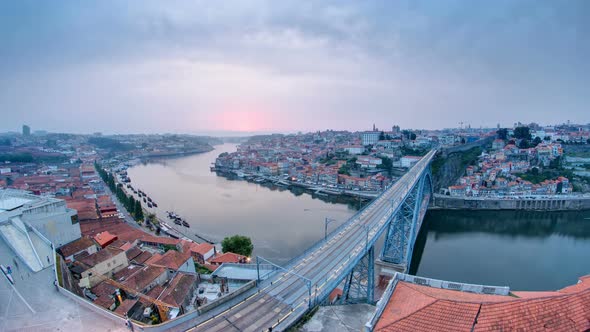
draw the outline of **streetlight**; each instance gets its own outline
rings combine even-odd
[[[337,220],[330,218],[326,217],[325,220],[325,235],[324,239],[326,242],[327,238],[327,231],[328,225],[332,222],[337,221]]]

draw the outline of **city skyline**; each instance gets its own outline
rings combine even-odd
[[[204,2],[166,4],[143,1],[141,8],[110,0],[87,4],[65,1],[43,4],[21,1],[0,3],[0,38],[4,41],[0,56],[0,106],[3,116],[0,131],[18,131],[23,124],[52,132],[95,133],[217,133],[288,132],[326,130],[367,130],[375,122],[378,128],[389,129],[394,123],[404,128],[442,129],[470,124],[473,128],[509,126],[516,122],[563,123],[567,121],[587,123],[588,86],[590,45],[581,42],[590,24],[583,19],[590,9],[585,1],[562,2],[510,1],[489,3],[483,2],[446,1],[427,4],[376,2],[315,3],[254,1],[215,5]]]

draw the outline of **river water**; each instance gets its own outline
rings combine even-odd
[[[415,248],[410,272],[427,277],[472,283],[495,285],[508,285],[515,290],[540,290],[557,289],[575,283],[578,276],[590,274],[590,219],[590,213],[547,213],[444,211],[428,211]],[[237,234],[251,236],[255,249],[254,254],[281,264],[300,253],[324,236],[324,217],[338,220],[328,225],[331,230],[355,213],[358,208],[357,203],[327,202],[304,193],[268,187],[240,180],[227,179],[209,171],[209,167],[220,153],[236,151],[236,144],[224,144],[207,153],[185,157],[159,160],[129,168],[128,172],[134,186],[143,190],[160,205],[156,212],[160,218],[165,218],[165,210],[174,210],[191,224],[191,229],[184,229],[187,235],[197,234],[215,241],[220,241],[226,236]]]

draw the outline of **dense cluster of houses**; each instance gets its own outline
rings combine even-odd
[[[383,165],[384,157],[391,161],[392,167],[409,168],[421,158],[418,156],[404,155],[403,148],[414,149],[427,149],[438,142],[443,135],[426,132],[421,133],[413,139],[406,138],[396,126],[390,131],[384,132],[376,129],[365,132],[329,131],[290,135],[272,135],[255,137],[240,145],[237,152],[221,154],[216,161],[216,169],[227,170],[257,176],[282,177],[292,181],[338,188],[373,191],[381,190],[393,180]],[[461,136],[452,135],[452,144],[461,141]],[[480,135],[471,135],[470,140],[480,139]],[[339,172],[345,165],[348,172]]]
[[[245,263],[250,262],[247,257],[233,253],[219,253],[214,245],[207,243],[197,243],[182,239],[154,236],[120,221],[118,218],[107,218],[97,221],[80,222],[82,237],[59,248],[59,252],[67,269],[65,279],[71,281],[71,290],[91,300],[96,304],[104,308],[145,323],[158,322],[176,317],[210,302],[230,291],[228,284],[214,283],[211,278],[205,278],[196,270],[199,266],[213,272],[223,263]],[[202,290],[216,287],[217,291],[213,294]],[[163,305],[167,311],[166,315],[158,311]]]
[[[466,196],[473,197],[496,197],[542,195],[568,194],[573,190],[569,180],[564,177],[547,180],[534,184],[521,178],[518,174],[530,171],[534,167],[540,168],[549,166],[552,161],[564,154],[561,144],[557,143],[544,142],[532,148],[522,149],[513,144],[506,144],[504,140],[496,139],[492,144],[492,151],[488,153],[482,153],[477,164],[466,168],[466,175],[460,178],[457,184],[448,188],[449,194],[456,197]]]

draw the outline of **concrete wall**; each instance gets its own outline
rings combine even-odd
[[[74,210],[66,209],[64,205],[63,209],[56,208],[56,209],[45,211],[38,209],[29,213],[23,213],[22,219],[39,230],[43,235],[58,247],[71,242],[80,238],[81,234],[79,222],[72,224],[72,217],[78,213]]]
[[[91,288],[103,280],[103,275],[110,275],[117,272],[121,270],[129,265],[125,252],[122,252],[104,261],[97,264],[92,268],[83,272],[81,275],[79,286],[82,288],[86,287]],[[92,272],[92,276],[88,275]]]
[[[472,198],[465,198],[453,197],[437,194],[433,196],[431,207],[433,209],[455,209],[459,210],[463,209],[470,210],[522,210],[555,211],[582,210],[590,210],[590,197],[564,197],[562,198],[558,197],[550,199],[543,198],[533,199],[506,199]]]

